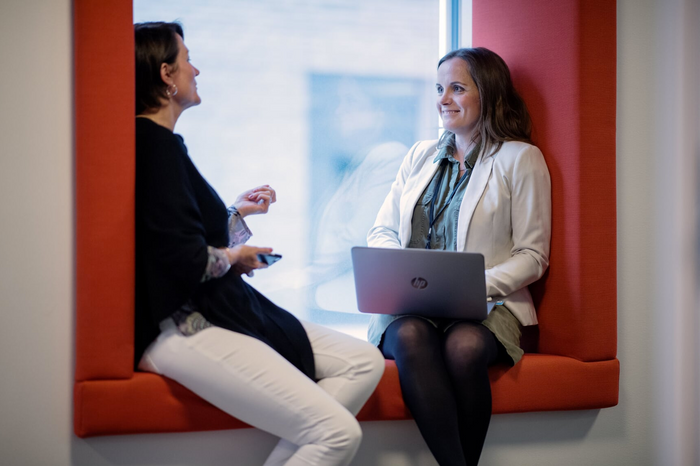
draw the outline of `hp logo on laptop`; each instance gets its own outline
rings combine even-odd
[[[423,289],[427,287],[428,283],[424,278],[420,277],[416,277],[411,280],[411,284],[414,288],[419,289]]]

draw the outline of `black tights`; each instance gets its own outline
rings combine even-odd
[[[477,466],[490,421],[492,405],[491,391],[487,368],[497,360],[500,344],[490,330],[478,323],[460,322],[453,325],[445,332],[437,329],[428,321],[415,317],[404,317],[391,323],[385,333],[381,349],[385,356],[396,361],[404,400],[415,420],[424,439],[440,466]]]

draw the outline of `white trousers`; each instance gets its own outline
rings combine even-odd
[[[372,393],[384,371],[384,358],[373,345],[314,323],[302,322],[310,341],[314,356],[317,383],[312,381],[268,345],[254,338],[218,327],[210,327],[188,337],[181,335],[171,318],[161,322],[161,333],[145,352],[139,364],[140,369],[161,374],[176,381],[227,413],[253,426],[282,438],[266,461],[264,466],[325,466],[349,464],[361,442],[361,430],[355,416]]]

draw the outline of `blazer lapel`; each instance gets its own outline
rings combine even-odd
[[[457,251],[464,251],[466,246],[466,241],[468,229],[476,207],[484,192],[491,174],[494,158],[493,154],[485,159],[482,152],[479,157],[468,183],[460,208],[458,224],[457,243]]]
[[[400,227],[400,240],[403,247],[407,247],[411,234],[411,224],[413,212],[417,202],[426,187],[430,182],[440,165],[439,163],[434,163],[433,161],[438,151],[431,151],[431,154],[424,158],[423,166],[411,185],[411,186],[402,200],[402,204],[400,207],[401,214]]]

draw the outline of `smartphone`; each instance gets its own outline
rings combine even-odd
[[[273,264],[282,258],[283,257],[279,254],[258,254],[257,256],[259,261],[269,266]]]

